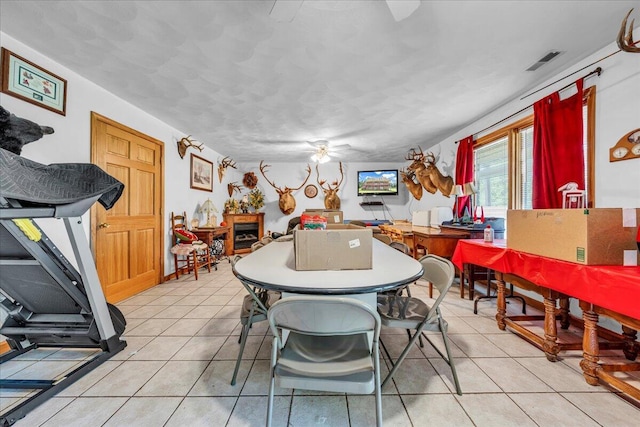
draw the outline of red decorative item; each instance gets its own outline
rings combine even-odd
[[[223,220],[220,224],[220,226],[227,226],[227,223],[224,221]]]
[[[473,222],[476,223],[484,223],[485,221],[484,211],[483,206],[476,206],[474,210]],[[478,209],[480,209],[480,217],[478,217]]]
[[[180,243],[191,243],[198,240],[198,238],[195,234],[183,229],[176,229],[175,231],[174,229],[174,234],[177,239]]]

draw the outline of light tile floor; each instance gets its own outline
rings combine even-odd
[[[217,272],[201,273],[197,281],[190,275],[164,283],[118,304],[129,322],[124,337],[128,344],[124,350],[15,424],[22,426],[263,426],[266,412],[271,341],[264,321],[251,330],[236,386],[229,385],[239,345],[239,308],[246,291],[233,275],[229,263],[222,261]],[[563,352],[561,362],[549,363],[541,352],[509,331],[500,331],[495,324],[495,300],[481,302],[478,316],[473,314],[473,302],[458,298],[458,289],[454,287],[443,303],[443,314],[449,323],[449,331],[463,395],[455,395],[449,368],[431,347],[414,348],[391,383],[383,389],[383,414],[385,426],[581,426],[638,426],[640,410],[604,387],[587,386],[579,369],[580,352]],[[374,396],[351,395],[280,389],[275,400],[274,426],[375,426]],[[41,378],[44,371],[56,375],[72,368],[88,355],[87,351],[42,349],[31,352],[1,367],[2,377]],[[382,338],[395,358],[408,340],[404,331],[383,329]],[[27,393],[13,390],[2,390],[0,409],[16,405]],[[424,282],[413,286],[413,295],[428,299]],[[519,313],[520,304],[512,301],[508,310]],[[384,359],[382,376],[388,372],[389,361]]]

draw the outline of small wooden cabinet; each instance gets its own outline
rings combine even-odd
[[[247,253],[251,251],[251,245],[264,237],[264,212],[257,213],[237,214],[223,214],[224,220],[231,231],[226,235],[225,246],[228,255]]]
[[[223,255],[228,256],[229,252],[223,242],[226,242],[227,238],[230,233],[230,227],[226,226],[227,227],[218,227],[198,229],[198,228],[191,230],[197,237],[209,246],[213,258],[212,261],[214,263],[222,257]]]

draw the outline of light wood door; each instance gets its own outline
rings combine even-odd
[[[92,113],[92,162],[123,183],[125,187],[122,196],[109,211],[97,203],[92,209],[92,240],[96,263],[103,290],[108,301],[116,302],[163,282],[163,223],[162,219],[163,195],[163,143],[95,113]]]

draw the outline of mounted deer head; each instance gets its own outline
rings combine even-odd
[[[403,169],[401,169],[400,172],[402,180],[410,192],[416,200],[420,200],[423,194],[423,188],[421,184],[414,181],[415,174],[412,172],[407,172]]]
[[[184,158],[187,148],[191,147],[195,148],[202,152],[204,144],[197,145],[194,140],[191,139],[191,135],[190,135],[186,137],[184,137],[178,141],[177,142],[178,151],[181,158]]]
[[[228,184],[228,191],[229,197],[232,197],[233,193],[237,191],[239,194],[241,190],[241,186],[239,185],[235,182],[232,182]]]
[[[260,170],[262,174],[269,184],[275,189],[279,196],[279,207],[283,214],[288,215],[295,211],[296,203],[294,196],[293,198],[292,192],[298,190],[304,186],[308,180],[311,174],[311,169],[309,165],[307,165],[307,172],[308,174],[303,183],[299,187],[295,188],[291,188],[287,187],[281,188],[279,187],[273,182],[268,179],[265,173],[270,165],[263,165],[263,161],[261,161],[260,166]]]
[[[344,176],[343,169],[341,161],[339,164],[339,168],[341,175],[340,181],[336,180],[331,184],[328,184],[326,188],[324,186],[327,180],[320,180],[318,165],[316,164],[317,177],[317,181],[319,185],[323,191],[325,195],[324,204],[326,209],[340,209],[341,201],[338,195],[339,187],[343,180]]]
[[[633,10],[633,7],[627,14],[622,22],[620,30],[618,34],[617,43],[621,50],[626,52],[635,53],[640,53],[640,48],[635,45],[640,42],[640,41],[636,42],[633,41],[633,36],[632,31],[634,26],[635,20],[633,19],[630,24],[627,32],[627,21],[629,17]]]
[[[418,181],[427,192],[434,194],[438,189],[431,179],[425,163],[425,156],[420,147],[418,147],[420,151],[418,153],[415,148],[411,148],[405,159],[412,161],[408,168],[408,173],[413,174]]]
[[[450,197],[454,184],[454,179],[450,176],[444,176],[436,166],[436,161],[435,157],[433,153],[428,153],[426,156],[426,170],[429,175],[431,181],[445,197]]]
[[[221,183],[226,172],[227,167],[231,167],[232,168],[237,169],[236,163],[231,159],[228,157],[224,157],[222,161],[218,163],[218,168],[219,182]]]

